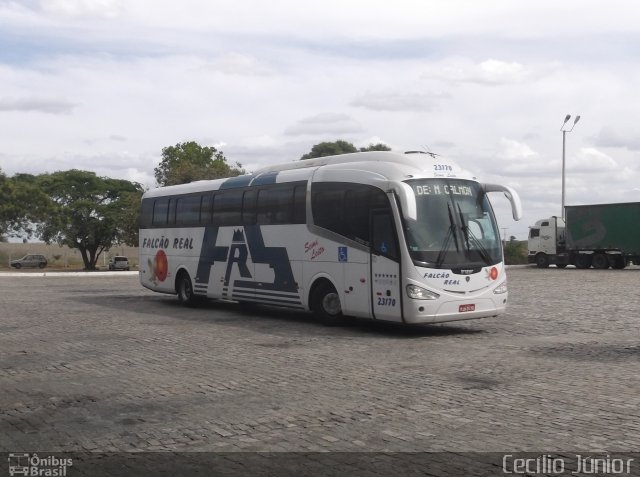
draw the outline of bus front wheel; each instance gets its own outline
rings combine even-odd
[[[179,301],[186,306],[194,306],[196,303],[196,296],[194,295],[192,283],[190,278],[187,272],[183,271],[177,277],[176,285],[176,289],[178,296]]]
[[[311,306],[314,316],[327,325],[336,324],[342,317],[342,313],[339,295],[333,286],[325,282],[321,282],[313,291],[311,302]]]

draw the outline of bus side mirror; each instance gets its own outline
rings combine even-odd
[[[399,199],[403,214],[406,219],[415,220],[417,219],[417,210],[415,194],[411,186],[403,182],[391,182],[391,188]]]
[[[520,199],[517,193],[514,189],[510,187],[497,184],[491,184],[483,183],[482,186],[483,190],[487,193],[492,192],[503,192],[505,196],[511,203],[513,219],[518,222],[522,217],[522,207]]]

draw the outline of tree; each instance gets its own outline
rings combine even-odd
[[[314,145],[309,153],[303,155],[300,160],[336,155],[359,152],[352,143],[342,140],[338,140],[334,142],[324,142]]]
[[[0,169],[0,236],[33,235],[34,219],[42,208],[47,205],[47,198],[37,186],[35,182],[35,176],[28,174],[17,174],[9,179]]]
[[[47,243],[55,243],[78,249],[82,257],[85,269],[94,271],[99,256],[103,251],[121,243],[137,246],[137,218],[139,214],[140,201],[143,190],[141,185],[129,181],[96,176],[93,172],[74,170],[51,173],[37,176],[38,187],[48,196],[49,201],[46,210],[40,207],[37,229],[37,234]]]
[[[156,181],[159,186],[166,186],[192,182],[197,180],[223,178],[235,176],[245,173],[240,163],[236,163],[236,167],[229,166],[223,153],[214,147],[204,147],[192,141],[177,144],[162,149],[162,158],[160,164],[154,169]]]
[[[300,160],[303,160],[328,156],[359,152],[378,151],[391,151],[391,148],[382,143],[370,144],[366,147],[362,147],[358,150],[352,143],[342,140],[338,140],[334,142],[324,142],[314,145],[309,153],[303,155]]]
[[[509,241],[504,244],[504,251],[505,263],[509,265],[522,264],[527,264],[527,257],[528,253],[526,241],[517,241],[515,236],[511,236]]]
[[[369,146],[360,148],[360,152],[377,151],[391,151],[390,147],[383,143],[378,143],[376,144],[369,144]]]

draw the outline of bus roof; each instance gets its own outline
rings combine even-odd
[[[149,190],[144,194],[145,198],[207,191],[222,190],[248,186],[308,180],[319,169],[326,173],[334,172],[330,177],[343,176],[346,181],[355,177],[358,182],[366,183],[384,180],[402,181],[413,178],[422,178],[445,177],[467,179],[475,179],[471,174],[463,170],[450,161],[427,153],[401,153],[380,151],[354,153],[303,160],[265,167],[249,174],[229,178],[199,181]],[[316,178],[321,181],[324,174],[317,174]]]

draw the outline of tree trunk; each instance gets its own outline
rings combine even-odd
[[[84,266],[84,270],[91,270],[94,268],[92,268],[90,260],[87,254],[87,248],[84,247],[80,245],[78,248],[79,248],[83,260]]]

